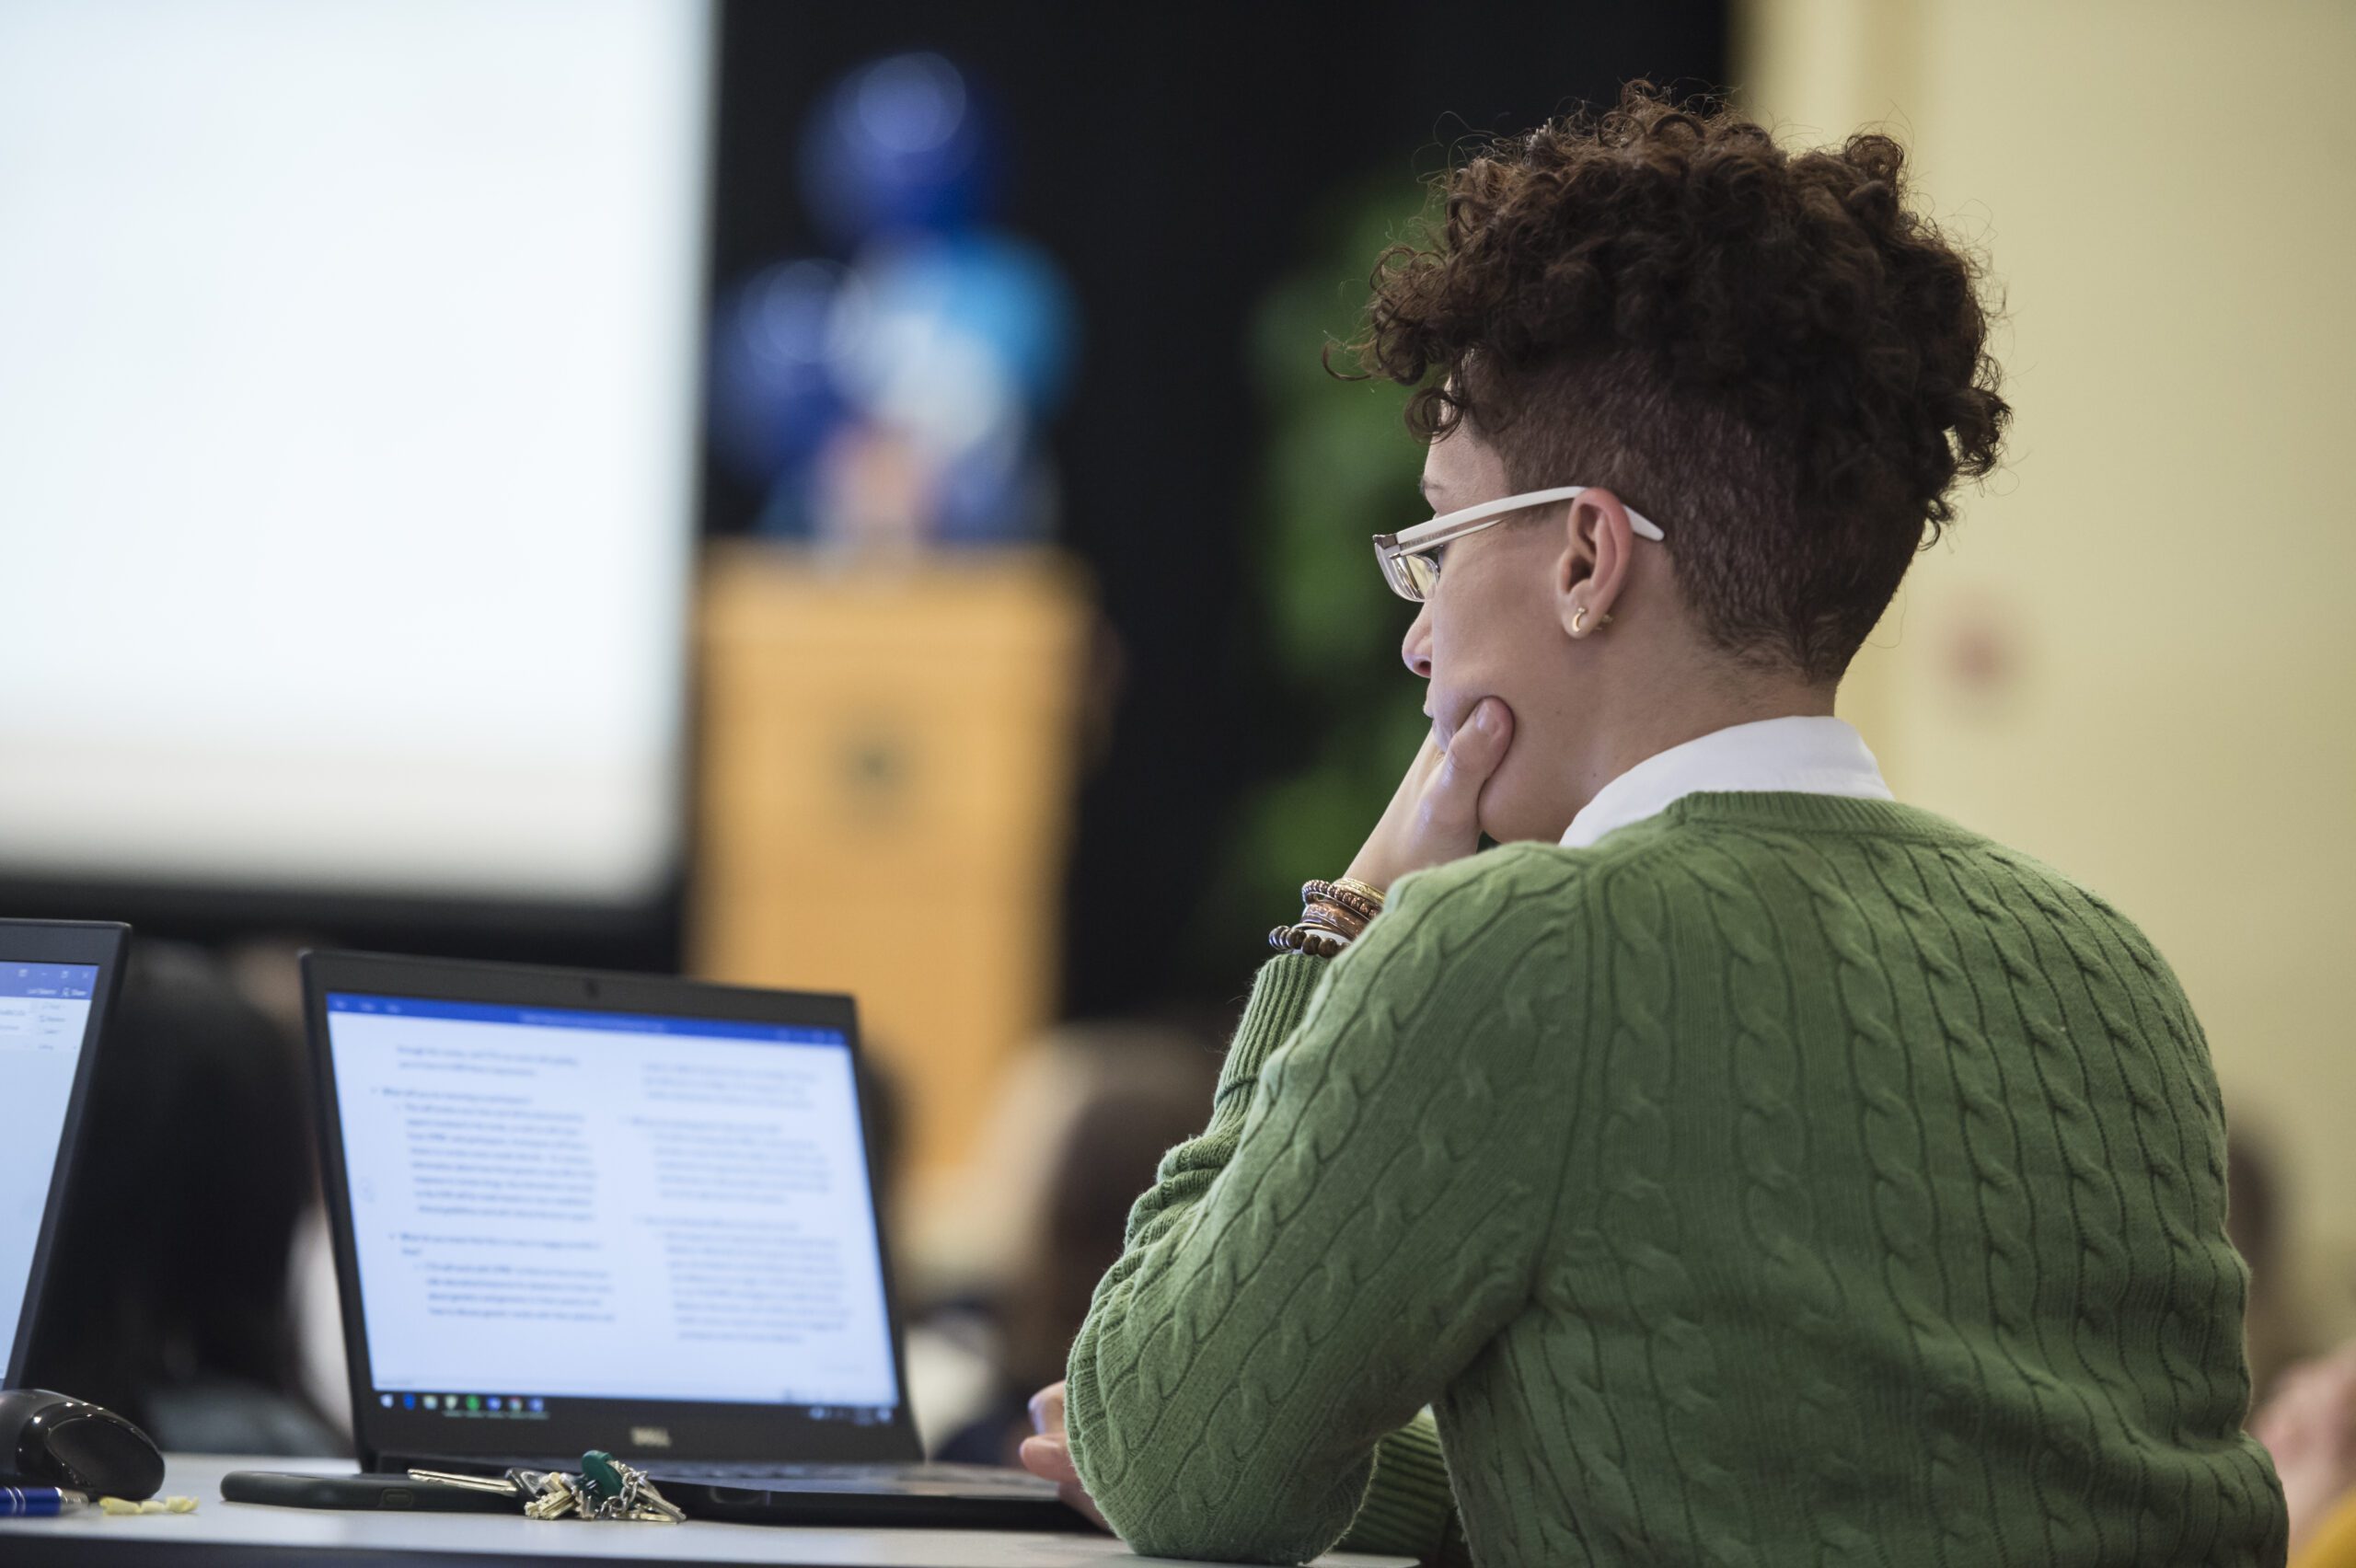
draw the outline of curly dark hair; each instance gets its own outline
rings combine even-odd
[[[1980,298],[1981,263],[1909,206],[1901,146],[1885,134],[1857,133],[1840,147],[1788,153],[1763,129],[1707,100],[1684,105],[1637,81],[1609,112],[1576,115],[1487,146],[1434,181],[1445,213],[1422,244],[1393,245],[1379,260],[1357,354],[1362,374],[1419,387],[1408,405],[1408,426],[1427,442],[1467,421],[1499,451],[1517,490],[1575,482],[1606,486],[1662,524],[1677,580],[1713,640],[1742,662],[1837,680],[1896,592],[1912,557],[1952,519],[1951,487],[1992,470],[2010,412],[1985,343],[1991,316]]]

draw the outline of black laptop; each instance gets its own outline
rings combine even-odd
[[[603,1447],[641,1467],[690,1516],[784,1523],[1064,1529],[1092,1528],[1045,1481],[1015,1469],[925,1463],[907,1402],[902,1342],[856,1077],[857,1025],[850,997],[752,990],[657,977],[341,953],[306,953],[303,968],[360,1462],[367,1470],[577,1469],[583,1450]]]

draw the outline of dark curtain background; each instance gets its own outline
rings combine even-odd
[[[1183,940],[1238,802],[1277,762],[1294,715],[1270,686],[1240,535],[1258,448],[1244,375],[1244,327],[1274,278],[1299,260],[1300,225],[1322,192],[1371,179],[1396,179],[1405,200],[1465,134],[1519,130],[1586,100],[1608,100],[1633,75],[1692,86],[1725,79],[1725,0],[1433,6],[937,5],[888,0],[822,6],[734,0],[725,9],[714,269],[722,286],[779,256],[824,252],[799,199],[794,156],[809,106],[839,72],[879,53],[936,49],[964,67],[996,110],[1006,157],[999,216],[1057,257],[1077,290],[1086,340],[1074,393],[1051,434],[1064,482],[1063,541],[1089,563],[1122,648],[1124,677],[1109,748],[1084,784],[1068,890],[1066,1009],[1076,1016],[1215,1006],[1246,982],[1261,932],[1239,929],[1230,956]],[[710,470],[707,525],[718,533],[747,528],[759,499]]]

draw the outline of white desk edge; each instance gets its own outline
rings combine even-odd
[[[670,1562],[807,1565],[811,1568],[1062,1568],[1097,1562],[1177,1562],[1188,1560],[1138,1557],[1113,1536],[1072,1533],[760,1526],[695,1520],[681,1526],[542,1522],[482,1515],[375,1513],[286,1508],[225,1503],[218,1493],[222,1475],[241,1469],[350,1473],[350,1461],[186,1455],[168,1455],[165,1493],[195,1496],[200,1508],[191,1515],[108,1516],[95,1508],[52,1519],[0,1519],[0,1558],[10,1538],[68,1536],[121,1543],[126,1560],[153,1542],[155,1547],[303,1549],[321,1552],[454,1554],[529,1560],[555,1556],[627,1561],[656,1554]],[[1414,1568],[1409,1559],[1335,1552],[1317,1560],[1320,1568]]]

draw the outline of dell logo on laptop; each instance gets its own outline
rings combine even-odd
[[[633,1446],[643,1447],[666,1448],[672,1447],[672,1439],[667,1428],[657,1426],[632,1426],[629,1430],[629,1438]]]

